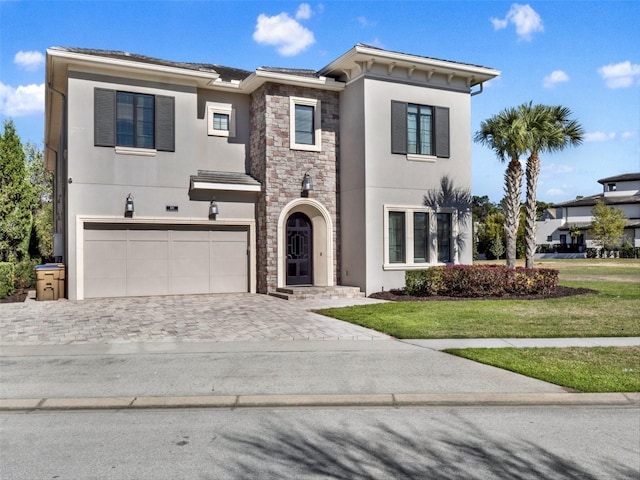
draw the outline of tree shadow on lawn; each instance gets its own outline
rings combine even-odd
[[[349,423],[318,427],[310,422],[283,422],[273,418],[260,428],[263,433],[246,436],[225,436],[231,447],[231,457],[235,459],[225,466],[232,478],[253,478],[270,479],[281,478],[382,479],[479,479],[500,478],[516,480],[555,478],[574,480],[594,480],[604,478],[637,478],[637,469],[604,455],[591,461],[599,471],[594,472],[532,441],[495,435],[459,418],[448,424],[434,415],[431,421],[432,429],[421,429],[407,421],[392,426],[379,420],[367,425]]]

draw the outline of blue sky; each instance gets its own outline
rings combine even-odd
[[[13,118],[22,140],[42,144],[44,125],[44,53],[49,46],[61,46],[120,50],[177,61],[217,63],[252,70],[260,66],[272,66],[319,69],[360,42],[396,51],[480,65],[501,70],[502,76],[486,85],[484,93],[472,98],[472,132],[477,130],[481,121],[505,108],[529,102],[568,106],[587,132],[584,145],[567,151],[543,156],[538,192],[539,201],[560,202],[601,191],[597,179],[640,170],[640,1],[544,1],[521,3],[494,1],[345,1],[301,2],[277,1],[62,1],[0,0],[0,118]],[[503,197],[503,166],[486,147],[473,144],[473,195],[487,195],[496,203]]]

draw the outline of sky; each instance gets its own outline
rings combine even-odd
[[[42,146],[44,127],[44,96],[45,54],[48,47],[61,46],[125,51],[175,61],[212,63],[252,70],[262,66],[321,69],[359,42],[394,51],[490,67],[502,71],[499,77],[487,83],[482,94],[472,97],[471,133],[478,131],[481,122],[505,109],[529,102],[568,107],[586,131],[583,145],[553,154],[543,154],[537,195],[539,201],[561,202],[603,191],[598,179],[640,170],[640,1],[541,1],[522,3],[495,1],[333,1],[311,2],[269,1],[152,1],[66,1],[0,0],[0,120],[12,119],[22,140]],[[487,147],[472,144],[473,193],[499,203],[504,194],[504,166]]]

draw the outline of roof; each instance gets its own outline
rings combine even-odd
[[[241,69],[214,64],[202,63],[180,62],[172,61],[121,51],[80,48],[66,47],[52,47],[53,50],[75,53],[119,60],[123,60],[155,65],[178,68],[201,72],[217,73],[223,81],[238,80],[243,80],[253,72]]]
[[[261,185],[256,179],[246,173],[238,172],[228,172],[218,171],[198,170],[197,175],[190,176],[190,190],[215,190],[248,191],[261,191]]]
[[[631,181],[635,181],[640,180],[640,173],[627,173],[629,174],[624,174],[605,178],[598,180],[598,183],[602,184],[616,182]]]
[[[561,203],[554,204],[554,207],[572,207],[595,206],[599,201],[603,201],[608,205],[635,204],[640,202],[640,195],[624,195],[606,196],[603,194],[597,194]]]
[[[263,71],[274,73],[279,73],[307,77],[318,77],[317,71],[309,69],[296,69],[276,67],[270,67],[264,66],[257,69]]]

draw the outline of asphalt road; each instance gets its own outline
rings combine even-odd
[[[634,479],[640,478],[640,413],[637,407],[520,407],[374,409],[370,408],[312,409],[293,408],[285,409],[100,411],[8,413],[0,415],[0,476],[2,480],[25,479],[289,479],[430,479],[435,478],[458,479]]]

